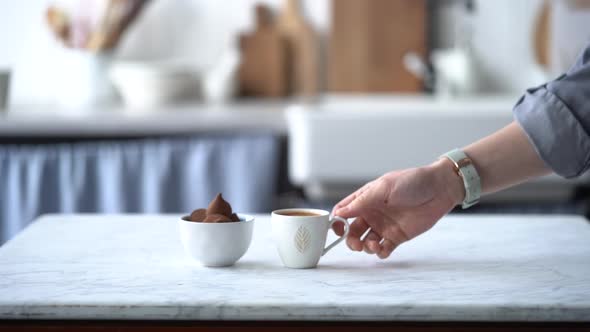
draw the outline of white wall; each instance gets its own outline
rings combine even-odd
[[[537,0],[478,0],[477,4],[476,23],[473,42],[477,57],[483,72],[485,84],[490,90],[509,93],[518,92],[538,83],[542,78],[539,67],[535,65],[535,60],[533,50],[533,40],[535,20],[541,9],[541,1]]]
[[[152,0],[150,6],[136,26],[125,39],[118,52],[118,57],[131,58],[155,58],[178,57],[188,58],[201,68],[212,63],[224,49],[234,41],[236,33],[250,27],[253,20],[253,3],[264,2],[277,8],[283,0],[238,0],[226,1],[204,0]],[[474,18],[474,46],[482,67],[488,90],[494,92],[516,93],[540,80],[532,53],[532,30],[534,18],[538,11],[540,0],[478,0],[477,13]],[[55,66],[61,49],[48,32],[44,22],[44,9],[49,1],[45,0],[0,1],[0,66],[9,66],[14,70],[11,104],[52,103],[52,88],[59,79],[60,70],[68,70]],[[304,0],[305,13],[322,32],[329,30],[331,5],[330,0]],[[448,27],[455,21],[453,11],[441,10],[441,15],[445,16],[436,21],[443,26],[436,28],[443,44],[453,29]]]
[[[260,2],[267,3],[276,8],[281,4],[281,0],[266,0],[262,1],[250,0],[229,1],[197,0],[152,0],[152,2],[133,30],[126,37],[116,55],[120,58],[162,58],[177,57],[188,58],[198,66],[206,66],[214,61],[224,49],[234,41],[236,32],[249,28],[253,20],[253,4]],[[51,0],[24,0],[22,1],[0,1],[0,67],[10,67],[13,72],[13,84],[11,88],[11,104],[53,103],[53,88],[60,75],[60,71],[68,68],[56,68],[61,48],[47,31],[44,20],[44,10]],[[305,12],[319,29],[326,29],[330,2],[325,0],[304,0]]]

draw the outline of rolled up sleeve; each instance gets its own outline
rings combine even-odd
[[[516,105],[513,110],[514,117],[525,132],[541,158],[555,173],[567,178],[577,177],[590,168],[590,48],[586,48],[572,68],[566,73],[555,80],[536,88],[529,89]]]

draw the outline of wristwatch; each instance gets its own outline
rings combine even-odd
[[[466,209],[478,203],[481,195],[481,183],[479,175],[471,159],[460,149],[455,149],[444,154],[441,158],[446,158],[452,162],[454,166],[454,169],[458,176],[462,179],[465,190],[465,197],[462,203],[462,208]]]

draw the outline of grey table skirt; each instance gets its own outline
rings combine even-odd
[[[184,213],[198,207],[205,207],[216,192],[222,192],[237,212],[264,212],[271,208],[277,183],[280,144],[277,136],[269,135],[205,136],[181,138],[142,139],[125,141],[97,141],[73,143],[30,145],[0,145],[0,244],[8,240],[40,214],[53,213],[95,212],[100,213]]]

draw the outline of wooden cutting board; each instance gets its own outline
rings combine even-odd
[[[548,1],[544,1],[536,20],[536,26],[534,32],[534,47],[536,60],[543,68],[548,70],[550,66],[550,34],[551,10],[551,3]]]
[[[317,95],[319,88],[319,41],[318,36],[311,25],[306,21],[301,11],[301,5],[299,0],[285,0],[283,9],[278,19],[277,24],[279,30],[283,35],[286,41],[288,55],[287,60],[288,71],[287,76],[289,92],[301,96],[312,96]]]
[[[256,26],[254,32],[247,34],[240,35],[240,47],[242,60],[239,70],[239,78],[240,94],[244,96],[267,97],[283,97],[287,92],[287,86],[286,47],[284,39],[273,21],[272,14],[269,8],[263,5],[256,6]]]
[[[336,92],[364,92],[377,93],[400,92],[421,92],[423,88],[422,81],[406,70],[402,60],[405,53],[414,52],[425,58],[427,38],[427,15],[426,0],[337,0],[332,2],[332,24],[328,60],[328,90]]]

